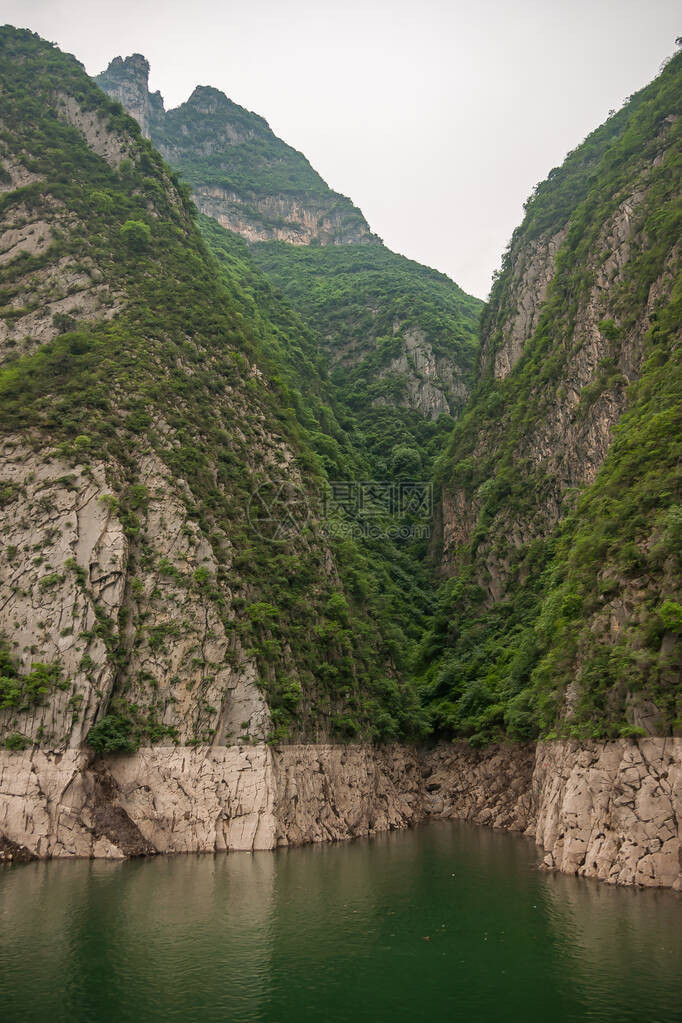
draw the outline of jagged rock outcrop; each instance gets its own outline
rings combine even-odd
[[[157,126],[163,119],[165,113],[163,99],[159,91],[150,94],[148,84],[150,65],[143,55],[137,53],[125,58],[117,57],[112,60],[107,69],[99,78],[99,84],[109,95],[118,100],[121,104],[139,124],[145,138],[151,139],[152,128]]]
[[[424,819],[457,819],[520,831],[527,827],[530,807],[528,795],[533,764],[532,749],[495,747],[479,753],[465,746],[441,747],[424,752],[410,747],[324,746],[284,746],[273,754],[276,789],[277,844],[296,845],[314,841],[341,840],[407,827]]]
[[[463,744],[420,751],[412,747],[322,746],[156,748],[94,760],[80,751],[0,753],[0,847],[22,858],[80,856],[116,858],[154,853],[247,851],[366,836],[407,827],[424,820],[463,820],[532,835],[546,855],[543,866],[617,883],[682,888],[680,819],[682,808],[682,740],[654,739],[579,746],[575,743],[497,746],[479,752]]]

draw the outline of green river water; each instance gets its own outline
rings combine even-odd
[[[353,843],[264,853],[159,858],[119,863],[90,861],[38,863],[0,869],[0,1020],[4,1023],[203,1021],[290,1023],[297,1021],[499,1021],[682,1021],[682,897],[668,891],[617,889],[596,882],[537,871],[537,850],[530,840],[464,824],[442,823]]]

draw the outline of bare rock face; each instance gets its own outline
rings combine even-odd
[[[480,753],[462,745],[422,751],[402,746],[376,748],[365,746],[295,746],[279,748],[274,755],[277,796],[278,844],[297,845],[313,841],[340,840],[408,827],[425,819],[456,819],[519,831],[525,830],[530,820],[529,784],[533,767],[533,750],[516,747],[493,747]]]
[[[128,551],[122,526],[106,500],[107,489],[103,465],[95,463],[75,470],[58,458],[47,458],[9,440],[2,448],[2,479],[7,497],[0,511],[0,525],[7,555],[0,563],[0,623],[11,640],[10,652],[24,675],[36,664],[58,665],[60,675],[54,678],[48,700],[39,701],[28,709],[0,710],[0,733],[18,733],[31,740],[76,745],[85,737],[99,710],[108,698],[115,678],[103,636],[95,630],[101,614],[115,617],[122,603]]]
[[[680,827],[682,808],[682,739],[661,739],[621,740],[605,744],[548,743],[539,745],[533,781],[534,800],[537,807],[536,842],[546,850],[545,865],[612,883],[672,887],[682,891]]]
[[[373,238],[367,226],[361,223],[348,223],[347,209],[330,207],[329,200],[318,200],[314,197],[297,198],[284,194],[265,196],[249,195],[212,185],[195,185],[194,200],[200,212],[215,219],[221,226],[238,234],[250,242],[281,241],[296,245],[308,245],[314,242],[323,245],[332,244],[336,245],[371,242]],[[168,160],[172,159],[172,152],[160,144],[159,149]]]
[[[477,751],[461,743],[423,751],[410,747],[299,745],[274,748],[262,743],[249,746],[177,748],[157,747],[94,760],[82,751],[0,753],[0,847],[23,857],[119,857],[154,853],[244,851],[360,837],[403,828],[428,819],[455,819],[533,835],[546,854],[544,866],[616,883],[682,888],[680,820],[682,816],[682,739],[653,739],[582,746],[564,741],[533,746],[505,745]]]
[[[539,323],[541,310],[546,297],[549,284],[555,274],[555,258],[567,233],[567,226],[552,235],[543,235],[531,245],[516,245],[510,254],[513,270],[507,307],[507,318],[501,323],[493,323],[491,333],[501,327],[504,341],[492,355],[484,342],[481,354],[481,361],[484,366],[492,359],[494,376],[500,379],[506,377],[521,356],[524,344],[533,334]]]
[[[286,746],[277,751],[274,759],[277,788],[278,845],[293,845],[332,840],[342,840],[407,827],[421,816],[419,761],[413,750],[395,747],[385,751],[363,746],[328,746]]]
[[[140,54],[133,54],[126,58],[117,57],[112,61],[101,79],[101,84],[111,97],[118,100],[124,108],[139,122],[143,135],[147,138],[151,138],[152,125],[163,116],[164,106],[160,91],[150,94],[148,84],[150,66],[145,57]]]
[[[528,826],[530,811],[528,795],[533,764],[533,750],[505,746],[477,753],[464,747],[443,747],[427,753],[408,747],[296,745],[274,749],[262,743],[249,746],[140,749],[137,753],[96,758],[75,749],[59,753],[39,751],[11,753],[0,751],[0,834],[40,858],[72,856],[113,857],[159,853],[245,851],[352,838],[408,827],[427,818],[460,819],[520,831]]]
[[[121,161],[132,151],[127,139],[123,136],[116,135],[108,129],[99,112],[84,110],[76,98],[62,93],[58,98],[58,104],[62,119],[78,130],[91,150],[97,155],[103,158],[112,168],[118,168]]]
[[[463,405],[469,393],[469,388],[463,374],[453,359],[438,356],[422,330],[413,326],[402,331],[403,349],[402,354],[393,360],[379,372],[379,377],[388,377],[397,374],[405,381],[406,391],[404,402],[406,406],[422,413],[426,418],[435,419],[442,414],[454,415]],[[375,405],[389,405],[389,398],[379,397],[374,400]],[[401,330],[400,323],[395,323],[394,334]]]
[[[192,582],[199,569],[213,579],[218,572],[214,552],[195,525],[188,525],[178,486],[158,458],[149,452],[139,470],[148,505],[141,539],[147,551],[146,567],[133,575],[129,569],[130,553],[139,558],[138,544],[126,537],[115,499],[108,488],[116,467],[95,462],[78,466],[10,440],[3,446],[3,504],[0,508],[0,523],[9,556],[0,562],[0,626],[10,641],[10,653],[23,677],[38,663],[56,668],[48,694],[26,709],[21,706],[0,711],[0,734],[21,736],[24,743],[39,743],[54,748],[78,746],[107,707],[115,681],[142,713],[151,713],[182,742],[193,742],[200,736],[235,745],[247,736],[264,740],[270,728],[270,713],[258,685],[255,665],[235,641],[228,642],[223,623],[210,598]],[[126,650],[125,668],[118,667],[113,646]]]
[[[39,751],[12,753],[0,752],[0,836],[40,858],[65,857],[123,858],[130,855],[270,849],[277,842],[273,811],[272,754],[265,744],[252,747],[182,748],[159,747],[139,750],[135,755],[117,755],[92,762],[91,755],[75,750],[56,753]]]
[[[118,755],[91,763],[91,756],[75,749],[56,754],[36,750],[30,753],[0,754],[0,833],[41,858],[62,857],[118,858],[155,853],[226,851],[272,848],[274,831],[270,812],[273,790],[269,780],[269,748],[262,744],[252,748],[236,747],[183,749],[165,748],[145,749],[132,756]]]
[[[531,745],[498,744],[477,751],[463,742],[437,747],[423,756],[423,781],[425,816],[429,818],[455,819],[512,831],[524,831],[532,824],[534,812],[530,791],[530,782],[534,766],[534,751]]]

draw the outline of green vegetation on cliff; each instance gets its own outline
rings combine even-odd
[[[305,447],[315,452],[323,477],[357,486],[368,480],[396,486],[408,481],[430,481],[434,463],[469,392],[478,347],[477,322],[481,306],[445,276],[390,252],[369,234],[363,218],[343,197],[335,196],[301,156],[273,136],[263,120],[235,105],[217,90],[201,87],[178,109],[159,114],[157,97],[149,97],[146,60],[140,57],[114,61],[97,82],[132,105],[152,101],[151,137],[172,165],[189,180],[200,208],[212,216],[200,216],[200,229],[223,270],[228,288],[246,316],[260,321],[260,342],[270,361],[269,377],[281,386],[284,406],[294,410]],[[432,586],[427,556],[429,519],[385,516],[380,522],[350,512],[341,524],[352,530],[371,528],[372,536],[361,535],[338,556],[345,585],[364,593],[375,592],[381,607],[376,613],[394,638],[391,649],[396,663],[404,671],[431,608]],[[285,228],[288,218],[302,226],[309,245],[252,242],[273,228]],[[223,229],[217,222],[233,225],[251,244]],[[355,231],[345,218],[350,209],[360,218]],[[248,189],[264,206],[244,198]]]
[[[429,482],[433,463],[452,424],[449,416],[433,423],[413,410],[389,408],[369,410],[352,408],[328,374],[327,362],[316,335],[287,304],[252,259],[252,247],[207,217],[199,218],[202,233],[217,260],[233,299],[259,326],[259,339],[271,380],[278,385],[283,407],[294,411],[296,432],[300,444],[313,455],[308,470],[314,473],[321,492],[326,492],[330,482],[358,486],[369,480],[398,485],[403,481]],[[414,646],[422,634],[431,605],[431,572],[426,558],[429,536],[418,531],[421,526],[431,527],[430,515],[424,518],[419,511],[396,518],[392,511],[372,511],[368,518],[354,507],[328,522],[338,555],[339,571],[347,591],[370,603],[373,617],[390,639],[390,656],[399,673],[404,674]]]
[[[599,738],[653,731],[663,735],[680,726],[680,669],[682,654],[676,609],[682,583],[680,561],[682,381],[680,362],[681,303],[679,241],[682,218],[679,190],[682,168],[679,140],[682,55],[676,56],[657,79],[576,150],[528,202],[526,219],[515,235],[483,320],[485,372],[440,464],[438,473],[446,504],[451,493],[472,516],[472,528],[453,554],[452,577],[440,588],[439,609],[421,646],[418,668],[436,727],[483,742],[505,733],[519,739],[555,733]],[[544,231],[553,234],[568,222],[568,228],[538,325],[506,379],[492,377],[492,354],[506,343],[506,325],[513,314],[514,259]],[[595,444],[607,444],[612,432],[614,440],[592,483],[588,479]],[[625,203],[629,204],[625,237],[618,237],[611,225]],[[590,331],[591,305],[609,311]],[[577,394],[576,381],[587,380]]]
[[[29,32],[0,30],[0,216],[10,249],[0,268],[0,442],[69,469],[57,482],[67,490],[104,472],[107,491],[98,499],[119,525],[126,548],[123,597],[113,614],[75,556],[43,566],[44,536],[8,549],[0,580],[11,600],[32,572],[41,608],[67,584],[93,599],[90,623],[73,642],[96,645],[112,671],[112,685],[102,683],[89,652],[77,663],[102,705],[89,736],[100,753],[160,741],[219,742],[231,690],[213,692],[214,679],[248,664],[267,703],[269,739],[396,739],[434,732],[481,744],[500,737],[665,735],[680,726],[682,368],[680,364],[680,56],[659,77],[578,147],[530,198],[483,315],[481,368],[477,368],[479,304],[444,276],[384,249],[350,201],[331,192],[304,158],[275,137],[264,122],[207,87],[167,115],[156,99],[152,138],[189,184],[182,184],[131,119],[88,78],[79,64]],[[61,699],[75,722],[83,700],[55,663],[34,655],[49,633],[48,619],[36,614],[34,645],[6,614],[1,620],[0,705],[4,738],[15,749],[33,741],[16,728],[49,701]],[[440,494],[445,582],[435,584],[427,513],[418,503],[391,507],[395,494],[434,477]],[[48,495],[18,513],[32,479],[0,479],[0,509],[15,526],[50,508]],[[202,559],[169,556],[153,547],[173,500],[182,508],[176,536],[189,537]],[[252,241],[303,230],[298,201],[314,212],[308,245]],[[336,497],[344,487],[361,488],[364,506]],[[216,221],[240,224],[249,244]],[[165,486],[167,500],[159,518],[154,503]],[[207,650],[223,636],[219,663]],[[297,527],[278,537],[282,516]],[[155,491],[142,468],[154,463]],[[197,220],[189,185],[205,213]],[[535,304],[532,329],[521,314]],[[192,614],[204,630],[196,641]]]
[[[401,408],[416,410],[421,418],[457,415],[468,395],[477,353],[477,323],[482,303],[466,294],[447,277],[387,250],[370,232],[361,214],[347,199],[330,191],[305,158],[274,136],[263,119],[234,104],[216,89],[198,87],[184,105],[163,113],[161,98],[148,92],[148,62],[139,54],[124,60],[118,57],[96,81],[112,95],[126,102],[149,124],[152,140],[172,166],[189,181],[200,210],[252,243],[250,255],[314,333],[318,350],[325,353],[333,370],[330,382],[342,406],[368,419],[368,431],[377,435],[390,428],[390,416],[372,415],[383,406],[395,413],[396,425],[414,433],[419,417],[401,417]],[[441,424],[440,439],[450,424]],[[205,235],[210,221],[202,220]]]
[[[219,262],[206,250],[185,194],[133,120],[91,82],[76,61],[27,32],[3,28],[0,38],[3,105],[0,160],[20,165],[33,182],[4,192],[0,200],[0,215],[12,224],[49,223],[49,241],[39,253],[22,252],[1,269],[2,318],[11,324],[59,296],[39,290],[59,285],[51,275],[57,266],[88,277],[93,286],[106,281],[99,313],[55,317],[55,336],[36,347],[31,337],[8,346],[0,372],[0,430],[77,463],[102,461],[109,466],[112,496],[136,562],[147,565],[151,555],[142,542],[147,503],[139,465],[147,452],[158,455],[171,477],[186,480],[185,515],[209,542],[219,575],[173,578],[216,607],[225,632],[256,658],[273,719],[273,738],[312,734],[394,738],[422,727],[415,696],[399,667],[406,640],[397,622],[412,617],[396,579],[401,561],[377,574],[354,539],[324,538],[319,517],[320,496],[327,474],[350,476],[348,444],[329,404],[313,343],[296,317],[276,301],[265,281],[238,246]],[[256,536],[245,514],[253,494],[272,474],[278,462],[282,477],[301,487],[311,514],[308,526],[285,546]],[[121,680],[113,698],[126,698],[126,621],[106,621],[104,609],[99,629]],[[154,680],[136,679],[153,711],[172,720],[171,705],[158,703]],[[205,708],[198,718],[197,740],[207,741],[220,708]],[[265,619],[247,613],[259,604],[273,609]],[[105,136],[109,160],[95,152]],[[159,577],[173,568],[158,563]]]
[[[286,144],[273,133],[265,119],[236,104],[218,90],[210,87],[197,87],[191,97],[180,106],[167,112],[153,128],[152,138],[155,144],[173,155],[185,178],[195,187],[205,185],[262,198],[283,194],[308,202],[318,200],[330,204],[330,209],[345,198],[333,193],[303,154]],[[346,200],[349,210],[355,212],[359,225],[364,225],[364,217]]]
[[[187,101],[174,109],[165,112],[160,96],[150,97],[148,91],[148,64],[139,54],[131,58],[115,60],[97,79],[99,86],[113,96],[134,94],[150,107],[150,137],[156,147],[192,187],[204,212],[207,204],[215,205],[230,226],[247,228],[249,237],[279,237],[282,230],[306,241],[309,233],[318,238],[322,235],[330,240],[374,240],[362,214],[348,198],[333,191],[312,167],[306,157],[277,137],[262,117],[239,106],[214,87],[198,86]],[[307,223],[300,213],[307,209],[310,214]]]
[[[456,417],[466,401],[473,378],[478,350],[477,328],[482,302],[468,295],[444,275],[388,250],[383,245],[295,246],[284,243],[256,243],[252,248],[254,260],[317,334],[333,368],[330,374],[342,405],[366,415],[371,410],[388,404],[397,419],[402,408],[416,409],[422,417],[436,417],[442,413]]]

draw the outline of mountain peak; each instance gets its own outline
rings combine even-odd
[[[134,53],[126,57],[117,56],[110,62],[106,73],[113,73],[122,72],[127,74],[138,73],[144,75],[145,85],[147,81],[150,69],[150,64],[144,55],[139,53]]]
[[[111,61],[106,70],[97,77],[96,81],[108,94],[119,101],[122,105],[138,122],[145,137],[150,138],[153,125],[164,115],[164,103],[160,92],[150,93],[148,84],[150,65],[145,56],[139,53],[134,53],[125,58],[118,56]]]
[[[214,103],[218,105],[227,105],[231,102],[223,91],[211,86],[197,85],[187,101],[188,104],[196,105],[203,103]]]
[[[197,208],[249,241],[284,241],[299,245],[330,245],[377,242],[360,210],[346,197],[332,190],[304,156],[275,135],[265,119],[232,101],[223,91],[211,86],[197,85],[187,101],[166,112],[160,93],[148,93],[149,63],[142,54],[133,54],[125,59],[117,56],[96,80],[101,88],[120,103],[139,123],[143,133],[192,186]]]

